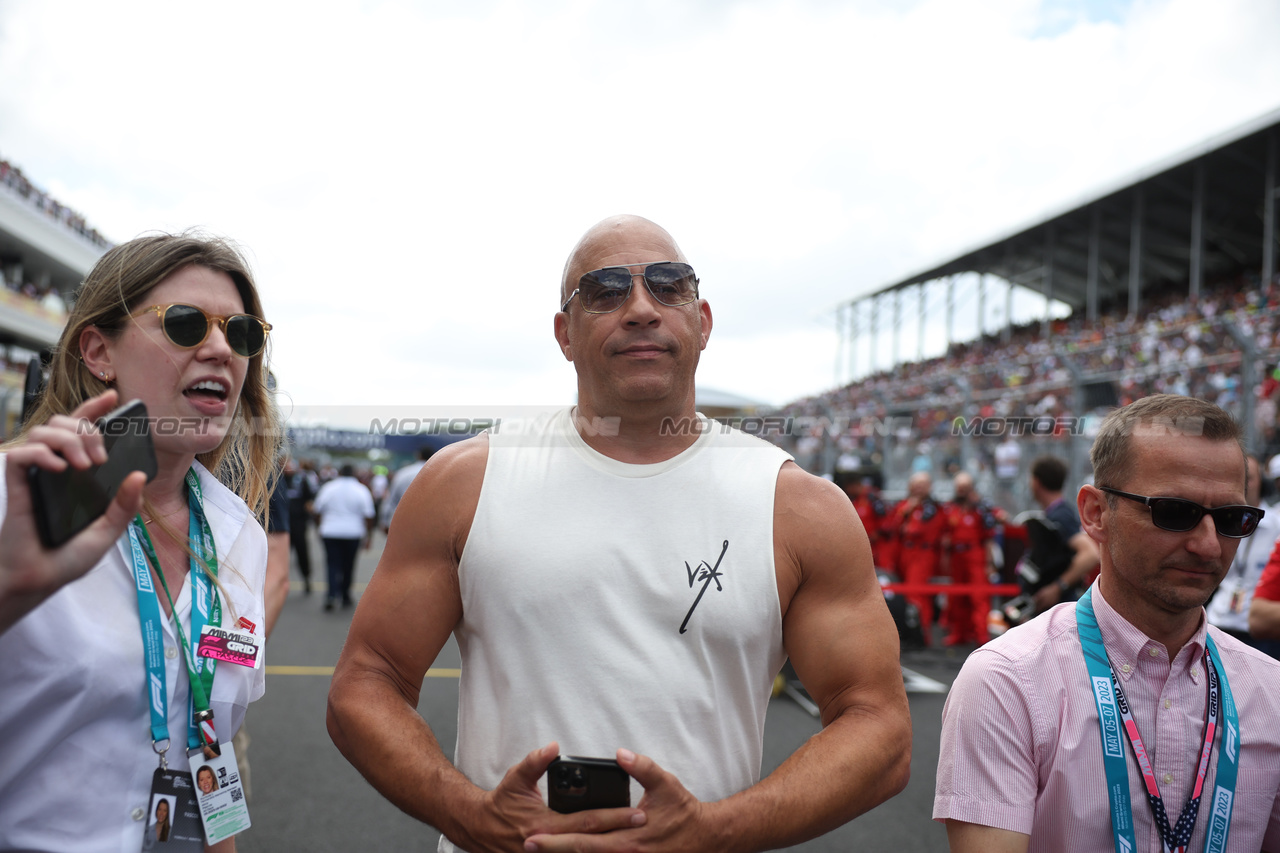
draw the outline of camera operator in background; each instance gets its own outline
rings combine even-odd
[[[1042,456],[1033,461],[1030,474],[1031,491],[1033,498],[1042,508],[1050,530],[1056,532],[1056,539],[1049,557],[1041,559],[1039,568],[1043,574],[1035,581],[1039,586],[1032,595],[1036,613],[1043,613],[1058,602],[1073,601],[1092,580],[1091,575],[1098,568],[1100,560],[1097,544],[1083,532],[1075,508],[1062,497],[1068,471],[1065,462],[1055,456]]]

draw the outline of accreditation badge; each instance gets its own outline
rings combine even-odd
[[[192,774],[174,769],[157,768],[153,776],[141,850],[146,851],[187,851],[191,853],[203,853],[205,842],[205,835],[195,794],[195,789]]]
[[[261,664],[261,644],[256,636],[248,631],[231,628],[222,628],[206,624],[202,629],[196,655],[257,669]]]
[[[1239,614],[1243,612],[1245,608],[1247,590],[1238,581],[1231,593],[1229,600],[1229,611],[1233,614]]]
[[[221,755],[208,758],[202,749],[193,750],[190,756],[191,775],[195,781],[195,796],[208,844],[214,845],[251,827],[244,790],[234,752],[230,740],[220,743]]]

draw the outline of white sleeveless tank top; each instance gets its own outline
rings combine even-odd
[[[690,448],[668,461],[644,465],[622,463],[593,451],[573,429],[567,410],[535,421],[502,424],[490,434],[487,466],[473,524],[458,568],[464,616],[455,630],[462,654],[456,766],[479,786],[491,790],[525,754],[556,739],[563,754],[612,757],[620,746],[651,757],[702,800],[718,800],[759,781],[765,714],[773,680],[785,660],[773,552],[773,508],[778,469],[790,456],[766,442],[699,416],[702,432]],[[632,805],[638,804],[643,790],[632,781]],[[440,850],[454,849],[443,837]]]

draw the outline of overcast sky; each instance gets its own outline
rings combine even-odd
[[[336,406],[562,405],[574,400],[575,379],[551,336],[560,274],[567,252],[589,225],[614,212],[643,214],[670,229],[698,271],[716,322],[698,383],[776,405],[827,389],[836,382],[835,305],[1002,233],[1280,106],[1280,4],[1273,0],[1071,0],[720,2],[221,2],[217,4],[0,0],[0,154],[116,242],[149,230],[201,226],[241,242],[253,263],[273,331],[272,364],[296,410]],[[915,320],[905,323],[902,352],[916,354]]]

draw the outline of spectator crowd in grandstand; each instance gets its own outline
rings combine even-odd
[[[888,438],[915,449],[910,466],[890,488],[901,489],[912,469],[950,475],[959,464],[956,419],[1039,419],[1056,424],[1049,437],[1063,438],[1077,419],[1099,418],[1103,410],[1154,393],[1186,394],[1214,402],[1239,417],[1243,415],[1243,339],[1250,342],[1258,360],[1253,407],[1258,449],[1266,458],[1280,450],[1276,427],[1275,391],[1280,385],[1280,286],[1260,288],[1256,275],[1217,285],[1197,300],[1168,293],[1149,299],[1146,314],[1131,317],[1118,310],[1088,324],[1083,312],[1053,323],[1045,335],[1039,322],[952,346],[940,357],[896,365],[829,392],[789,404],[780,412],[809,427],[809,433],[784,436],[782,442],[810,469],[820,469],[833,457],[820,458],[817,452],[827,437],[834,438],[841,458],[854,458],[860,468],[883,466]],[[998,432],[975,434],[975,456],[965,467],[988,473],[996,463],[996,449],[1008,435]],[[1078,401],[1076,388],[1087,387],[1096,395]]]
[[[56,287],[49,283],[39,285],[24,277],[20,266],[11,266],[0,264],[0,281],[7,290],[18,293],[35,301],[46,308],[60,314],[66,311],[66,304]]]
[[[24,255],[23,242],[5,230],[5,247],[0,253],[0,312],[15,312],[18,316],[36,315],[59,327],[63,321],[68,307],[63,293],[74,284],[68,280],[55,281],[48,270]],[[19,168],[0,158],[0,194],[10,207],[25,208],[52,221],[55,228],[61,228],[101,250],[109,249],[112,244],[87,224],[83,216],[34,185]],[[20,393],[29,361],[35,353],[29,349],[33,341],[7,336],[0,343],[0,435],[9,429],[21,403],[13,394]]]
[[[37,187],[28,180],[19,168],[11,164],[6,160],[0,159],[0,186],[4,186],[8,191],[25,200],[33,207],[105,250],[113,245],[95,229],[90,227],[83,216],[71,208],[59,202],[50,195]]]

